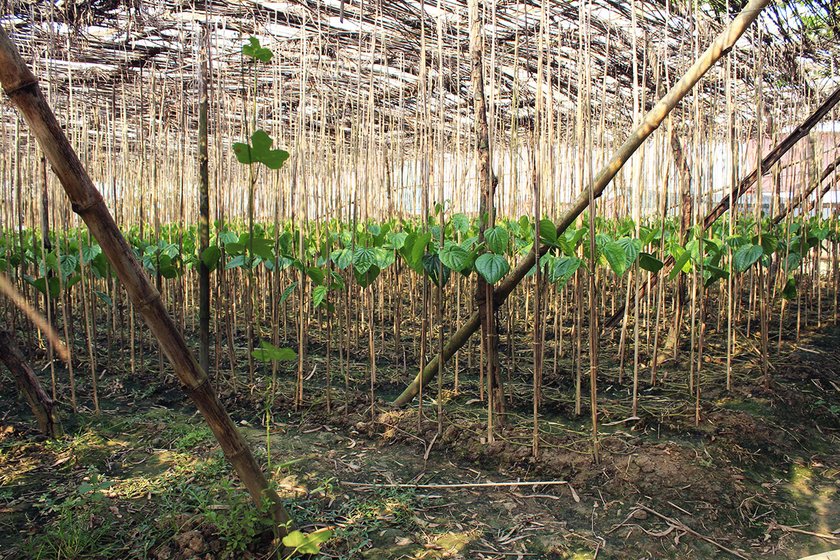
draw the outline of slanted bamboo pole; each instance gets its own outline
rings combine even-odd
[[[840,88],[838,88],[804,121],[792,131],[765,156],[751,173],[743,179],[731,193],[727,193],[705,216],[702,226],[707,229],[730,208],[730,204],[733,204],[757,182],[759,177],[769,172],[776,163],[801,139],[808,135],[809,131],[840,101]],[[669,256],[658,273],[652,273],[650,279],[642,288],[642,293],[645,293],[647,289],[655,286],[661,274],[667,274],[672,268],[674,264],[674,256]],[[622,306],[605,324],[603,328],[613,328],[622,318],[625,310]]]
[[[683,75],[646,115],[640,124],[595,177],[590,186],[580,193],[557,225],[558,235],[563,233],[589,205],[589,191],[593,192],[593,199],[601,196],[608,185],[641,144],[656,130],[665,118],[714,64],[732,49],[735,43],[771,0],[751,0],[740,13]],[[494,291],[494,307],[500,306],[526,275],[536,262],[536,251],[532,250],[516,266],[507,277],[500,282]],[[461,348],[478,328],[480,323],[479,313],[475,312],[450,338],[441,355],[448,360]],[[401,406],[412,400],[416,395],[420,384],[429,381],[437,371],[439,355],[433,358],[395,401],[394,405]],[[540,255],[549,249],[546,245],[540,249]]]
[[[228,459],[258,506],[267,498],[280,535],[286,534],[291,520],[275,491],[270,488],[245,439],[239,432],[216,395],[206,374],[189,349],[183,336],[163,306],[159,293],[151,284],[129,245],[118,229],[101,195],[91,180],[44,97],[37,80],[4,30],[0,29],[0,84],[26,120],[71,201],[73,211],[83,219],[110,262],[135,308],[140,312],[171,363],[186,392],[201,412]]]
[[[800,193],[775,216],[773,220],[773,225],[777,225],[781,222],[794,210],[807,200],[810,196],[840,165],[840,155],[837,158],[826,166],[820,176],[811,182],[807,189]],[[828,182],[820,192],[816,199],[818,200],[824,197],[835,183],[840,176],[838,173],[834,180]],[[811,209],[806,207],[805,212]]]

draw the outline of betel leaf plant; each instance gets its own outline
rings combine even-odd
[[[250,135],[250,142],[238,142],[233,144],[232,148],[237,161],[248,166],[248,230],[247,235],[240,236],[238,242],[226,243],[225,249],[230,248],[232,253],[239,252],[225,268],[244,268],[246,275],[246,325],[248,344],[249,379],[253,381],[254,374],[253,349],[253,268],[261,262],[271,263],[269,269],[273,268],[276,263],[274,251],[275,242],[264,236],[264,230],[257,231],[254,222],[254,194],[258,173],[254,164],[261,164],[272,171],[281,169],[290,156],[286,150],[272,148],[275,142],[265,130],[257,128],[259,65],[269,63],[273,58],[273,52],[260,44],[259,39],[252,36],[241,48],[242,57],[252,62],[251,71],[253,78],[251,93],[252,103],[250,128],[255,131]],[[243,102],[243,121],[248,135],[249,121],[247,111],[247,103]]]
[[[484,279],[489,284],[494,285],[506,275],[510,270],[510,266],[506,257],[506,252],[510,238],[510,234],[507,228],[502,225],[497,225],[491,228],[487,228],[484,232],[484,251],[475,258],[474,266],[476,270]]]

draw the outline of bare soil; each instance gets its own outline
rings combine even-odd
[[[773,362],[769,389],[748,351],[737,361],[733,392],[723,389],[720,349],[710,346],[701,377],[703,392],[700,424],[694,424],[694,401],[685,385],[685,363],[664,364],[665,383],[642,391],[639,419],[629,419],[629,387],[617,384],[617,365],[606,358],[603,367],[599,463],[594,462],[586,407],[579,419],[572,414],[570,363],[562,363],[557,379],[547,375],[539,458],[531,457],[528,388],[515,374],[506,387],[509,395],[507,423],[489,443],[474,379],[460,395],[444,392],[445,414],[439,434],[435,402],[427,397],[422,418],[416,408],[393,410],[381,399],[372,414],[365,394],[336,391],[329,413],[320,386],[309,387],[306,405],[294,413],[288,390],[273,403],[273,421],[266,433],[262,393],[222,392],[231,412],[265,463],[271,453],[271,474],[302,530],[333,526],[337,535],[322,548],[322,558],[547,558],[797,558],[840,546],[840,331],[835,326],[786,345]],[[157,381],[155,370],[132,386],[103,382],[103,413],[64,414],[67,439],[47,443],[34,432],[26,408],[7,391],[1,396],[0,433],[0,558],[150,558],[162,560],[271,557],[276,548],[200,420],[177,388]],[[379,363],[380,395],[400,389],[405,377],[400,363]],[[433,485],[562,480],[568,484],[442,488]],[[58,548],[74,538],[93,538],[90,546],[69,557]]]

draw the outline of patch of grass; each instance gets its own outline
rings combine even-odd
[[[772,417],[771,405],[768,400],[755,397],[752,397],[747,400],[739,399],[728,399],[720,401],[717,404],[723,408],[729,410],[745,412],[753,416],[762,417]]]
[[[49,558],[68,558],[79,559],[108,557],[116,550],[117,544],[113,538],[118,522],[110,507],[110,501],[102,492],[111,485],[93,472],[88,479],[76,488],[64,499],[55,500],[48,494],[42,495],[37,506],[44,514],[53,516],[45,530],[31,538],[23,547],[28,556],[34,559]]]
[[[259,509],[254,506],[247,494],[235,488],[227,481],[220,481],[208,494],[208,501],[200,505],[199,510],[209,524],[215,527],[219,537],[225,544],[225,553],[234,558],[239,557],[256,539],[260,535],[272,529],[273,523],[268,513],[268,503]]]
[[[213,435],[209,428],[205,425],[181,425],[184,429],[183,433],[173,441],[172,446],[175,450],[184,451],[189,450],[207,442],[213,440]]]

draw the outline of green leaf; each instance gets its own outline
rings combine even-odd
[[[225,267],[226,271],[233,268],[241,268],[247,265],[246,264],[247,260],[245,255],[239,255],[230,260]]]
[[[465,234],[469,231],[470,223],[469,219],[466,215],[459,213],[452,215],[451,220],[452,225],[454,230],[459,233]]]
[[[448,268],[454,271],[460,272],[465,270],[471,268],[473,260],[473,256],[467,251],[457,244],[450,241],[446,241],[443,248],[439,252],[440,261]]]
[[[638,257],[642,246],[641,240],[627,237],[622,237],[616,241],[624,250],[626,261],[626,268],[631,267]]]
[[[388,238],[391,249],[399,251],[405,244],[406,238],[408,237],[408,233],[401,231],[399,232],[392,232],[388,234]]]
[[[82,264],[87,265],[97,257],[102,251],[99,245],[93,244],[95,245],[86,246],[82,248]]]
[[[48,282],[47,277],[42,277],[35,279],[32,277],[27,275],[23,277],[25,281],[34,287],[42,294],[47,295],[47,285],[49,285],[49,297],[54,299],[57,298],[60,292],[60,283],[58,278],[54,276],[50,277]]]
[[[320,546],[332,536],[333,532],[331,529],[321,529],[312,533],[305,534],[297,530],[291,532],[282,539],[283,545],[302,554],[317,554],[320,550]]]
[[[486,282],[492,285],[497,282],[509,272],[510,268],[508,263],[504,256],[492,253],[484,253],[475,260],[475,267],[478,273],[484,278]]]
[[[419,274],[423,273],[422,266],[422,257],[426,252],[426,248],[431,238],[431,233],[410,233],[406,239],[403,248],[399,251],[410,268]]]
[[[164,245],[161,249],[161,253],[167,256],[171,259],[175,258],[179,255],[180,251],[177,245],[169,243]]]
[[[307,274],[313,283],[319,286],[323,284],[325,277],[325,273],[322,269],[315,267],[309,267],[307,270]]]
[[[796,270],[799,266],[801,262],[801,256],[797,253],[792,252],[789,253],[785,262],[785,271],[790,272]]]
[[[312,297],[313,305],[316,308],[320,307],[325,300],[328,292],[327,286],[319,285],[313,291]]]
[[[228,231],[219,234],[217,240],[221,244],[225,246],[226,250],[228,244],[237,242],[239,238],[235,233]]]
[[[379,276],[380,270],[376,265],[372,265],[364,272],[360,272],[354,268],[354,275],[358,284],[363,288],[370,286],[375,280]]]
[[[73,274],[77,268],[79,259],[73,255],[61,255],[60,260],[60,269],[64,279]]]
[[[221,251],[219,247],[215,245],[211,245],[203,250],[200,257],[204,265],[211,271],[215,270],[218,266],[221,256]]]
[[[279,300],[279,303],[283,303],[291,294],[297,286],[298,284],[297,282],[293,282],[284,289]]]
[[[374,257],[375,264],[381,269],[379,270],[384,270],[394,263],[395,259],[394,252],[381,247],[376,247],[372,249]]]
[[[797,290],[796,281],[793,275],[789,275],[789,276],[782,291],[782,297],[787,300],[791,300],[795,298],[797,294]]]
[[[244,164],[251,164],[257,162],[262,163],[267,167],[274,170],[280,169],[289,157],[289,152],[282,150],[275,150],[271,149],[273,142],[271,138],[265,131],[260,129],[253,133],[251,137],[251,145],[244,143],[233,143],[233,149],[238,161]]]
[[[273,52],[269,49],[261,46],[260,42],[257,38],[253,36],[249,38],[249,42],[242,47],[242,54],[250,58],[263,62],[269,62],[273,57]]]
[[[428,275],[435,285],[446,285],[450,276],[451,272],[449,268],[445,266],[442,269],[442,284],[439,278],[439,275],[441,262],[437,254],[427,253],[423,258],[423,267],[426,274]]]
[[[95,295],[108,306],[111,307],[113,306],[113,302],[110,296],[106,293],[102,291],[98,290],[94,290]]]
[[[744,245],[737,250],[733,256],[733,266],[740,272],[744,272],[759,260],[764,253],[764,248],[760,245]]]
[[[724,279],[729,277],[729,272],[719,267],[712,265],[704,265],[704,276],[707,278],[704,284],[707,288],[720,279]]]
[[[333,261],[339,269],[344,270],[352,263],[353,259],[353,253],[350,248],[345,248],[338,250],[334,251],[331,255]]]
[[[555,224],[551,220],[547,219],[540,220],[540,236],[543,241],[549,244],[553,245],[557,245],[557,233]]]
[[[373,266],[377,264],[376,255],[373,250],[366,247],[357,247],[353,256],[353,268],[355,273],[364,274]]]
[[[610,267],[616,275],[621,276],[628,270],[627,259],[624,246],[618,242],[614,241],[608,241],[603,248],[603,253]]]
[[[284,361],[297,361],[297,354],[293,349],[286,347],[280,348],[266,341],[260,341],[260,348],[252,350],[252,356],[256,359],[263,362]]]
[[[244,254],[246,246],[238,241],[225,242],[225,252],[232,256]]]
[[[45,257],[40,268],[41,268],[41,273],[45,274],[47,269],[57,272],[59,267],[58,266],[58,259],[55,253],[51,252],[45,255]]]
[[[251,254],[258,256],[266,261],[270,261],[274,259],[274,246],[273,241],[265,238],[255,237],[250,239],[247,245],[253,253]]]
[[[639,258],[639,266],[644,270],[649,271],[655,273],[662,269],[664,263],[650,254],[645,252],[641,252]]]
[[[557,288],[562,288],[575,273],[582,264],[582,260],[577,257],[571,256],[561,256],[555,260],[554,265],[549,270],[549,281],[557,284]]]
[[[74,286],[81,281],[81,274],[76,274],[65,280],[64,285],[64,290],[69,290]]]
[[[489,250],[498,255],[502,255],[504,253],[509,241],[509,232],[503,226],[497,226],[492,228],[488,228],[484,233],[485,238],[485,242]]]
[[[679,246],[680,251],[679,256],[676,257],[674,266],[669,275],[669,279],[672,280],[676,278],[679,273],[683,271],[684,267],[689,265],[689,263],[691,256],[690,252],[686,251]]]
[[[159,272],[161,276],[167,279],[172,279],[178,276],[178,271],[175,267],[171,266],[164,266],[160,268]]]
[[[765,232],[762,236],[761,243],[762,248],[765,255],[770,255],[777,249],[778,245],[778,241],[777,237],[773,235]]]

